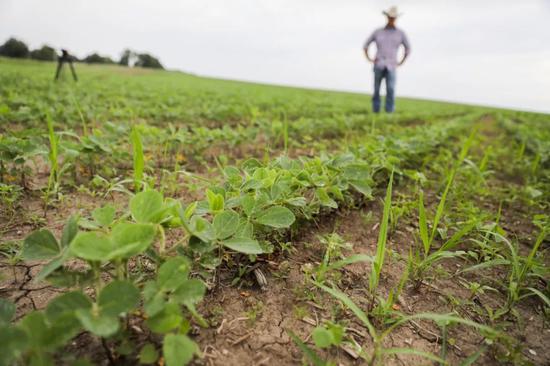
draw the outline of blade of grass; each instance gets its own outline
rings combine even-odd
[[[371,274],[369,281],[369,288],[370,292],[374,297],[378,285],[385,254],[386,248],[388,225],[391,206],[393,176],[394,174],[392,170],[386,192],[384,203],[383,216],[379,231],[377,246],[377,252],[373,264]]]
[[[368,330],[372,338],[376,338],[376,330],[368,318],[365,312],[358,307],[346,294],[337,289],[328,287],[317,282],[313,282],[314,284],[340,301],[356,315],[358,319],[362,321],[365,326]]]
[[[526,290],[530,291],[533,294],[539,297],[546,305],[546,306],[550,308],[550,299],[543,293],[537,289],[531,287],[527,287]]]
[[[484,353],[487,348],[488,347],[484,346],[480,348],[476,351],[476,352],[469,356],[462,362],[461,362],[459,366],[469,366],[473,365],[476,360]]]
[[[449,240],[445,242],[445,244],[437,251],[444,251],[449,250],[454,248],[464,236],[474,229],[477,223],[477,220],[476,222],[465,225],[463,228],[453,234]]]
[[[467,268],[461,271],[461,273],[475,271],[482,269],[489,268],[500,265],[509,265],[510,261],[506,259],[501,258],[497,258],[497,259],[490,260],[473,266]]]
[[[133,157],[134,179],[134,183],[135,191],[138,192],[141,185],[143,181],[144,163],[143,147],[140,135],[136,128],[132,128],[131,137],[133,148]]]
[[[407,322],[411,320],[420,319],[431,320],[439,324],[445,323],[449,324],[456,323],[472,327],[480,330],[489,334],[496,334],[497,332],[492,328],[482,324],[475,322],[471,320],[452,315],[447,314],[427,313],[419,313],[403,317],[397,321],[390,327],[384,331],[383,337],[390,333],[398,326]]]
[[[419,226],[420,236],[423,244],[424,250],[425,255],[427,255],[430,249],[431,242],[430,241],[428,235],[427,219],[425,210],[424,201],[424,195],[421,189],[418,201],[419,219]]]
[[[456,161],[454,166],[449,175],[446,186],[439,203],[435,213],[434,220],[432,230],[429,240],[430,244],[434,240],[440,220],[444,212],[447,196],[450,189],[459,166],[463,161],[466,157],[471,146],[473,142],[474,137],[476,133],[476,128],[471,133],[466,141],[463,145],[459,157]]]
[[[442,195],[436,210],[436,215],[435,213],[434,220],[432,230],[429,240],[430,244],[434,240],[438,225],[441,218],[443,214],[445,206],[448,193],[453,182],[456,171],[454,168],[449,175],[445,189]]]
[[[523,279],[526,273],[530,270],[533,265],[533,260],[541,244],[544,240],[547,234],[545,230],[542,230],[539,234],[535,243],[526,260],[524,265],[521,270],[520,275],[520,279]]]
[[[338,269],[350,264],[361,262],[365,261],[372,262],[373,260],[372,256],[370,256],[362,254],[355,254],[357,255],[352,255],[341,260],[334,262],[331,264],[327,266],[325,270],[328,271]]]
[[[46,120],[47,124],[50,147],[50,151],[48,156],[50,163],[50,173],[48,181],[48,195],[51,190],[52,186],[57,183],[57,176],[59,168],[58,161],[58,140],[55,134],[53,126],[53,121],[49,112],[46,112]]]

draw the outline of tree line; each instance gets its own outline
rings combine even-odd
[[[83,58],[79,59],[73,56],[74,61],[82,62],[92,64],[117,64],[125,66],[133,66],[162,69],[164,68],[160,62],[159,59],[147,53],[140,53],[127,49],[121,54],[120,60],[116,61],[107,56],[103,56],[97,53],[93,53]],[[43,61],[57,61],[58,55],[55,49],[48,45],[44,45],[40,48],[32,50],[22,41],[15,38],[9,38],[4,44],[0,46],[0,56],[16,58],[28,58]]]

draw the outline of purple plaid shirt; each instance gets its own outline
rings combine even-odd
[[[377,47],[377,51],[375,59],[375,66],[381,68],[387,68],[391,70],[395,69],[397,66],[397,54],[399,46],[402,44],[405,49],[405,54],[410,54],[410,44],[404,32],[398,28],[392,27],[385,27],[375,30],[365,43],[364,48],[365,50],[373,42],[375,42]]]

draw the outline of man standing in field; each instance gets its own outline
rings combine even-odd
[[[367,60],[374,64],[374,93],[372,99],[373,113],[379,113],[381,101],[380,94],[380,87],[383,79],[385,79],[386,89],[385,111],[391,113],[395,110],[394,96],[396,76],[396,68],[404,63],[410,52],[410,44],[404,32],[395,26],[396,19],[400,14],[395,6],[382,13],[387,17],[387,23],[385,27],[377,29],[367,40],[364,46],[364,50]],[[377,51],[374,60],[369,56],[368,49],[373,42],[376,44]],[[398,49],[402,44],[404,47],[404,56],[398,63],[397,59]]]

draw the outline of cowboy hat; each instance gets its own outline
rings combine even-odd
[[[402,14],[398,12],[398,8],[396,6],[392,6],[387,10],[383,11],[383,14],[387,16],[387,17],[396,18]]]

